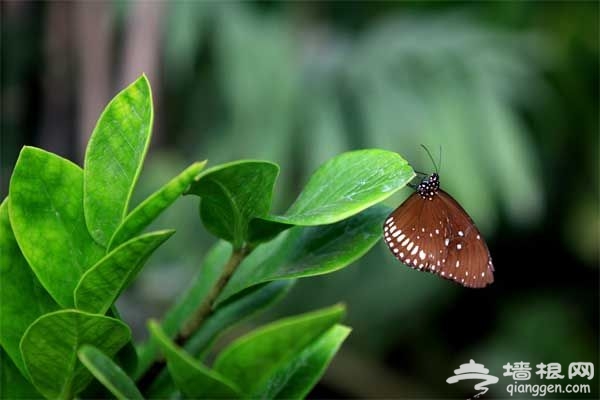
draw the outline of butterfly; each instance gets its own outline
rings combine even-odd
[[[384,240],[396,258],[411,268],[430,272],[470,288],[481,288],[493,282],[494,269],[488,247],[481,234],[468,214],[451,196],[440,188],[440,179],[437,172],[424,178],[410,197],[389,215],[383,226]]]

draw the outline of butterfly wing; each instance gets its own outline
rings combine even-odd
[[[447,243],[447,258],[442,271],[457,282],[469,287],[480,288],[492,283],[494,269],[491,257],[486,243],[472,220],[463,208],[446,192],[440,190],[437,195],[444,205],[443,209],[447,215],[449,232]]]
[[[431,200],[422,198],[417,192],[412,195],[389,216],[384,225],[384,240],[396,258],[412,268],[430,272],[468,287],[483,287],[493,281],[493,268],[487,247],[475,225],[468,215],[456,201],[446,193],[440,190]]]
[[[440,207],[441,200],[436,197],[432,200],[423,199],[419,194],[414,193],[389,216],[384,226],[384,238],[392,253],[401,261],[412,268],[438,273],[442,264],[442,260],[446,258],[446,249],[443,239],[449,235],[446,229],[446,215]]]

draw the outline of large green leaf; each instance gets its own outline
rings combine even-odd
[[[273,215],[251,219],[247,237],[251,243],[258,243],[270,240],[283,231],[295,225],[310,226],[334,223],[354,215],[375,204],[382,201],[404,186],[414,178],[414,172],[404,159],[396,153],[375,149],[368,149],[344,153],[330,160],[317,169],[295,202],[283,216]]]
[[[13,363],[11,359],[1,347],[0,350],[0,399],[34,399],[42,397],[33,386],[24,376],[22,371]]]
[[[79,167],[67,160],[37,148],[24,147],[15,166],[10,184],[9,212],[12,229],[22,252],[40,282],[57,302],[64,307],[73,307],[73,291],[84,272],[103,256],[104,250],[95,243],[89,234],[85,222],[83,208],[83,174]]]
[[[295,278],[326,274],[342,268],[352,263],[366,253],[381,237],[381,226],[390,209],[384,206],[378,205],[368,209],[353,217],[335,224],[312,227],[295,227],[281,234],[274,240],[258,247],[243,261],[218,299],[217,303],[226,299],[232,295],[256,284],[281,279]]]
[[[305,398],[309,391],[314,387],[325,371],[327,367],[343,342],[349,334],[351,329],[341,325],[336,325],[303,350],[286,365],[280,366],[275,375],[270,378],[268,384],[257,395],[257,397],[264,398],[299,399]]]
[[[224,350],[215,361],[214,370],[220,373],[238,385],[244,394],[253,397],[261,392],[278,373],[281,366],[289,363],[303,350],[339,322],[343,318],[345,311],[343,306],[338,305],[329,308],[293,317],[280,320],[255,330],[235,341]]]
[[[33,321],[45,313],[57,310],[58,306],[41,285],[31,270],[23,256],[14,237],[10,224],[8,212],[8,202],[6,198],[0,206],[0,276],[2,280],[0,295],[0,344],[12,359],[23,375],[27,375],[22,359],[19,347],[19,343],[24,332]]]
[[[118,399],[143,399],[143,397],[133,382],[122,369],[100,350],[90,345],[83,345],[79,350],[77,354],[79,359],[82,363],[94,376],[100,382]]]
[[[84,344],[93,345],[111,357],[130,340],[130,330],[125,324],[118,320],[104,316],[91,314],[75,310],[62,310],[47,314],[39,318],[28,328],[23,337],[20,345],[23,359],[32,381],[38,391],[48,398],[70,398],[85,388],[92,378],[86,368],[77,361],[77,349]]]
[[[112,237],[109,246],[109,250],[114,248],[139,233],[153,221],[187,189],[203,168],[207,161],[194,163],[164,186],[145,200],[139,205],[128,215]]]
[[[348,152],[335,157],[324,164],[313,174],[297,199],[283,216],[269,216],[270,220],[297,225],[320,225],[334,223],[356,214],[385,199],[407,184],[415,175],[413,170],[401,156],[393,152],[376,149],[367,149]]]
[[[277,165],[269,162],[261,161],[248,161],[244,160],[225,164],[206,170],[191,186],[187,193],[201,196],[200,213],[203,223],[210,232],[219,237],[230,242],[238,249],[248,239],[248,224],[252,218],[266,216],[270,210],[273,188],[279,169]]]
[[[116,300],[119,295],[136,276],[152,253],[173,234],[175,230],[163,230],[142,235],[126,242],[107,255],[83,275],[74,292],[76,307],[81,310],[93,313],[104,314]]]
[[[154,321],[150,321],[149,328],[153,336],[158,342],[167,360],[167,365],[170,373],[176,385],[184,395],[190,398],[240,398],[239,390],[233,382],[220,375],[219,373],[210,369],[173,344],[166,334],[162,330],[159,324]]]
[[[85,218],[92,237],[99,243],[106,247],[125,216],[133,189],[139,175],[150,140],[153,118],[151,91],[148,79],[143,75],[116,96],[103,111],[91,136],[85,156],[85,173],[84,198]]]

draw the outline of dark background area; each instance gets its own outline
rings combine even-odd
[[[263,321],[343,301],[350,307],[346,322],[354,332],[311,397],[453,398],[472,395],[471,381],[449,386],[445,381],[459,365],[474,359],[501,379],[484,398],[508,397],[502,365],[522,361],[536,363],[560,362],[565,373],[570,362],[591,361],[596,367],[594,379],[539,381],[534,373],[530,383],[590,383],[592,394],[556,396],[564,398],[598,398],[599,384],[599,178],[598,174],[599,12],[598,2],[183,2],[37,2],[5,1],[1,2],[1,192],[6,195],[10,174],[21,145],[36,145],[81,163],[86,143],[104,106],[115,94],[143,72],[148,75],[154,94],[155,120],[151,149],[135,195],[141,200],[191,162],[208,158],[211,164],[243,158],[262,158],[278,162],[283,169],[276,188],[277,212],[288,206],[316,166],[342,151],[373,146],[399,152],[417,169],[428,172],[434,168],[418,144],[442,148],[441,185],[468,210],[488,241],[496,269],[494,285],[483,290],[469,290],[400,265],[380,242],[363,260],[335,274],[301,280],[286,299],[269,312],[236,328],[224,341]],[[162,314],[184,288],[214,240],[201,228],[195,199],[182,197],[156,224],[177,229],[177,235],[159,250],[120,304],[125,319],[132,323],[140,340],[146,337],[145,320]],[[411,192],[408,187],[387,203],[395,207]]]

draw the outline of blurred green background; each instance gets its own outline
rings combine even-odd
[[[311,397],[453,398],[472,394],[472,383],[449,386],[445,381],[459,365],[472,358],[500,377],[506,362],[528,361],[532,364],[561,362],[564,373],[571,361],[599,362],[599,178],[598,174],[599,2],[282,2],[152,1],[42,2],[2,1],[1,6],[1,195],[5,197],[11,171],[22,144],[36,145],[80,162],[93,125],[110,97],[145,71],[154,91],[155,123],[150,153],[138,187],[137,200],[152,192],[194,160],[208,159],[211,164],[243,158],[260,158],[278,162],[282,168],[276,191],[277,211],[287,208],[313,170],[330,157],[350,149],[377,147],[399,152],[419,171],[431,172],[434,168],[419,144],[442,150],[441,183],[470,213],[487,238],[496,269],[495,284],[484,290],[470,290],[400,265],[380,242],[363,260],[336,274],[300,281],[287,298],[274,309],[234,330],[233,336],[265,320],[343,301],[349,305],[348,324],[355,328],[349,340]],[[201,228],[195,198],[182,198],[156,224],[177,229],[177,234],[158,252],[120,304],[125,319],[137,327],[136,337],[144,339],[146,318],[160,317],[182,290],[215,240]],[[485,398],[507,397],[505,386],[513,381],[503,376]],[[598,398],[598,370],[592,381],[564,379],[562,383],[591,383],[591,398]],[[407,188],[388,202],[396,207],[412,191]]]

